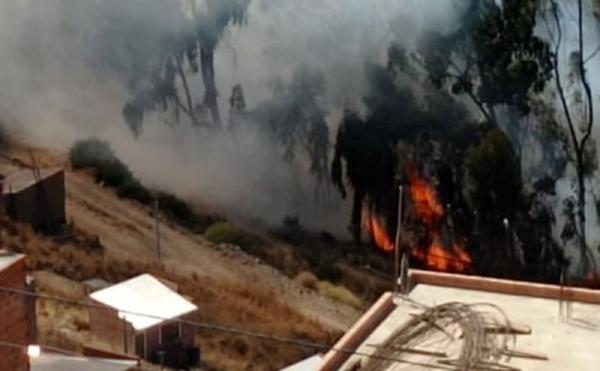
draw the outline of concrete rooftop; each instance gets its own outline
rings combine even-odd
[[[537,359],[512,356],[499,362],[505,367],[497,370],[550,371],[575,370],[590,370],[600,366],[600,304],[595,302],[600,293],[589,290],[577,291],[591,297],[580,296],[587,302],[571,302],[572,314],[569,320],[559,318],[559,300],[541,296],[548,295],[557,286],[531,284],[532,295],[500,293],[494,285],[502,280],[489,279],[492,291],[476,290],[463,287],[451,287],[449,282],[443,280],[444,275],[440,275],[440,285],[417,283],[407,297],[411,300],[391,299],[393,295],[387,294],[387,303],[382,300],[377,304],[381,309],[387,305],[389,309],[371,311],[371,318],[380,315],[383,319],[382,323],[377,322],[373,330],[368,330],[356,349],[360,353],[373,354],[377,349],[390,335],[423,310],[409,300],[431,307],[448,302],[459,302],[467,304],[490,303],[499,307],[516,327],[530,329],[530,333],[516,335],[514,344],[509,342],[509,349],[538,356],[542,359]],[[395,362],[376,370],[385,371],[423,370],[440,369],[453,370],[457,368],[439,363],[440,358],[429,355],[403,353],[401,359],[407,363]],[[459,342],[449,343],[444,334],[440,332],[440,338],[432,338],[418,347],[427,351],[447,353],[449,358],[458,358]],[[353,371],[359,370],[367,364],[368,357],[361,355],[346,356],[340,370]],[[356,326],[352,331],[359,333],[362,326]],[[336,346],[347,349],[341,340]],[[359,322],[368,324],[368,318],[362,318]],[[516,283],[517,287],[525,287],[529,284]],[[506,281],[509,287],[515,281]],[[482,283],[488,279],[482,278]]]

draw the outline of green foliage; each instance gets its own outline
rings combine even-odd
[[[321,183],[327,180],[329,160],[329,129],[325,120],[326,113],[322,101],[326,91],[326,81],[320,70],[301,65],[296,70],[290,84],[285,86],[281,83],[276,87],[273,99],[258,106],[254,111],[250,113],[250,117],[266,135],[270,136],[284,147],[286,160],[292,160],[298,148],[306,153],[310,161],[310,173]]]
[[[224,243],[236,245],[251,253],[255,253],[264,243],[259,237],[242,231],[231,224],[227,222],[218,222],[209,226],[204,233],[204,237],[209,241],[213,243]]]
[[[488,120],[496,121],[492,107],[503,104],[515,107],[522,113],[527,114],[529,110],[529,96],[531,92],[540,93],[552,75],[552,53],[547,42],[535,34],[536,21],[541,0],[504,0],[501,5],[495,0],[471,0],[460,28],[448,35],[432,35],[422,50],[425,66],[433,83],[440,87],[448,85],[454,94],[468,94],[486,114]]]
[[[205,216],[195,213],[189,205],[172,194],[165,192],[152,192],[142,185],[130,170],[115,154],[108,142],[95,138],[76,141],[70,150],[70,160],[74,169],[91,169],[94,173],[95,181],[116,189],[117,194],[121,197],[135,200],[147,205],[151,205],[155,199],[159,202],[159,208],[168,218],[185,227],[192,229],[203,230],[206,225],[213,223],[215,218],[211,216]]]
[[[465,166],[473,185],[470,195],[474,208],[479,212],[481,218],[495,216],[499,222],[503,217],[512,220],[521,206],[521,186],[520,168],[518,159],[509,140],[502,131],[492,131],[480,143],[467,151],[464,162]]]
[[[204,233],[205,238],[211,242],[216,243],[240,244],[242,237],[241,232],[229,223],[225,222],[219,222],[208,227]]]
[[[115,188],[119,196],[136,200],[145,203],[151,202],[152,198],[151,194],[134,176],[127,166],[117,158],[108,142],[95,138],[82,140],[75,143],[70,150],[70,157],[73,168],[78,169],[82,168],[93,169],[96,181]]]

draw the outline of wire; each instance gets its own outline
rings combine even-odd
[[[202,322],[193,321],[182,319],[173,319],[150,314],[126,310],[117,310],[121,313],[138,316],[184,324],[207,330],[212,330],[227,333],[283,343],[306,348],[318,349],[322,351],[333,351],[342,353],[395,362],[423,366],[431,366],[428,364],[424,364],[396,358],[371,354],[350,349],[340,348],[327,344],[280,336],[245,330],[239,328]],[[107,306],[44,294],[36,293],[24,290],[4,286],[0,286],[0,291],[26,296],[34,297],[84,307],[107,311],[113,311],[114,309]]]

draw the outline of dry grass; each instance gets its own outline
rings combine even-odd
[[[317,277],[311,272],[306,271],[302,271],[295,277],[295,281],[299,283],[301,286],[308,289],[317,290],[317,286],[319,281]]]
[[[103,255],[103,253],[69,244],[59,245],[49,239],[38,236],[30,228],[9,223],[3,234],[5,245],[12,250],[27,253],[28,270],[45,272],[39,283],[46,282],[46,287],[39,288],[58,295],[79,298],[77,282],[97,276],[111,282],[117,282],[147,272],[178,283],[181,293],[192,298],[200,309],[196,317],[198,321],[242,328],[248,330],[330,344],[340,335],[326,330],[317,322],[304,316],[286,304],[277,300],[276,295],[266,286],[257,281],[246,284],[234,284],[192,274],[184,275],[173,272],[156,263],[140,263]],[[314,353],[315,349],[308,349],[270,341],[205,330],[200,330],[197,336],[207,367],[212,370],[270,370],[279,368]],[[87,313],[79,308],[40,301],[39,311],[40,341],[51,345],[77,350],[81,342],[89,341]],[[346,290],[342,290],[332,285],[324,285],[326,291],[337,300],[356,303]]]

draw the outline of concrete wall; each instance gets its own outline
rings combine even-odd
[[[23,345],[29,344],[29,323],[27,315],[27,301],[26,297],[22,295],[4,292],[0,291],[0,341],[13,343]],[[0,346],[0,371],[25,371],[29,369],[28,362],[28,358],[24,350],[10,347]],[[26,277],[25,258],[22,258],[11,265],[0,271],[0,285],[21,290],[26,290]]]
[[[173,343],[173,338],[180,338],[183,351],[195,346],[195,330],[193,326],[174,322],[168,322],[160,325],[154,326],[143,331],[135,332],[130,324],[126,323],[127,333],[127,354],[132,355],[136,355],[144,359],[151,361],[155,351],[159,350],[163,347]],[[118,352],[125,353],[125,338],[123,326],[123,322],[118,316],[118,312],[112,309],[104,310],[91,308],[89,312],[90,318],[90,331],[97,340],[103,344],[107,345],[107,350]],[[190,315],[182,317],[190,319]],[[91,301],[95,304],[99,303]]]
[[[60,171],[43,179],[39,182],[17,192],[6,194],[4,202],[7,215],[16,221],[31,224],[37,229],[52,229],[66,222],[65,199],[65,188],[64,171]]]

